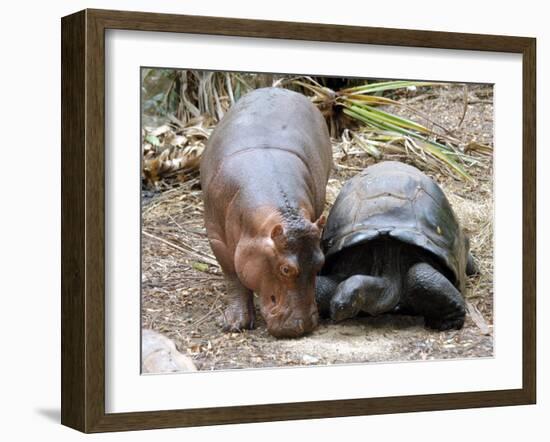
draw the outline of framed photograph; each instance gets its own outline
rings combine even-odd
[[[97,10],[87,10],[62,18],[62,423],[84,433],[529,404],[536,401],[536,105],[536,42],[534,38]]]

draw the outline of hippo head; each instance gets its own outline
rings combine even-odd
[[[269,333],[275,337],[284,338],[297,337],[312,331],[318,324],[318,314],[315,298],[315,276],[324,264],[324,256],[320,248],[320,234],[326,219],[322,216],[315,223],[303,218],[296,222],[285,221],[271,225],[263,238],[257,242],[255,252],[244,268],[241,277],[253,291],[257,294],[262,315],[266,322]]]

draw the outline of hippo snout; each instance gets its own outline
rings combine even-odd
[[[278,321],[276,320],[268,321],[268,332],[276,338],[296,338],[311,332],[317,327],[319,318],[316,309],[306,316],[299,316],[292,314],[286,318]]]

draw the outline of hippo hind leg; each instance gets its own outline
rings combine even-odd
[[[242,285],[237,276],[238,275],[230,275],[226,274],[225,277],[227,285],[227,291],[226,306],[220,322],[224,331],[237,331],[254,328],[255,316],[255,311],[253,299],[253,292]]]
[[[331,318],[336,321],[340,321],[348,318],[355,317],[358,313],[362,311],[374,316],[390,311],[396,306],[399,300],[399,288],[387,278],[358,274],[350,277],[339,284],[334,295],[331,300],[330,309]]]
[[[439,272],[427,263],[417,263],[410,268],[407,274],[406,283],[405,298],[404,302],[407,309],[418,315],[424,316],[426,326],[437,330],[460,329],[464,325],[465,311],[465,303],[461,294],[457,289],[443,274]]]

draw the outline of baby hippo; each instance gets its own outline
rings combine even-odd
[[[201,162],[200,174],[205,210],[205,225],[211,247],[223,271],[227,284],[226,307],[223,320],[226,332],[253,328],[255,321],[254,292],[257,296],[260,309],[270,334],[276,337],[298,337],[313,330],[319,321],[315,297],[315,276],[325,262],[320,247],[320,236],[325,220],[322,215],[325,199],[325,190],[332,163],[332,151],[326,123],[319,110],[301,94],[278,88],[256,89],[242,98],[230,109],[217,126],[210,138]]]

